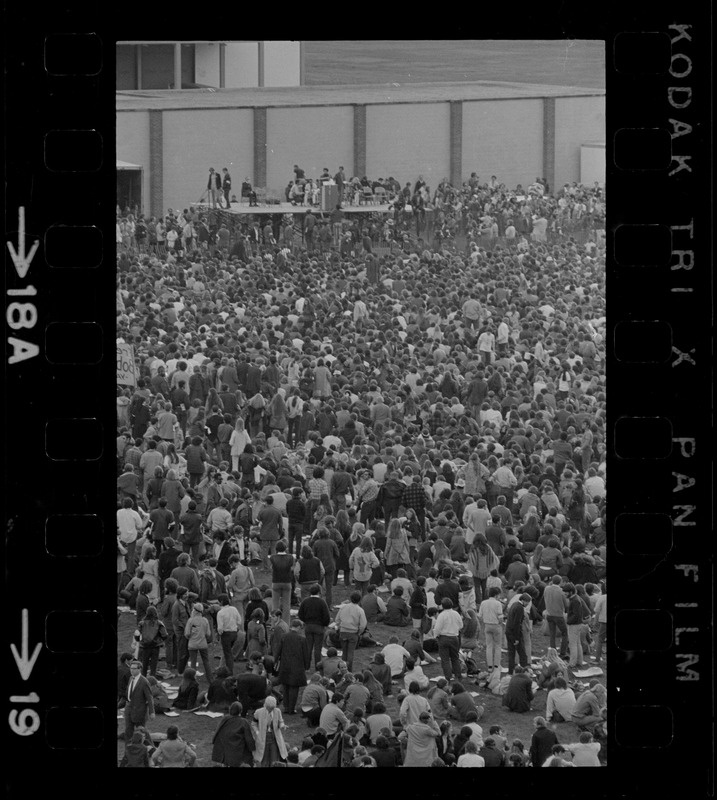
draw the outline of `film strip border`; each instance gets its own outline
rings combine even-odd
[[[107,573],[112,567],[111,545],[114,471],[112,463],[115,430],[107,410],[115,389],[113,347],[115,336],[111,309],[115,292],[112,186],[115,166],[113,45],[87,29],[79,14],[64,9],[65,19],[47,32],[26,18],[24,28],[9,27],[6,35],[5,126],[6,155],[5,262],[6,325],[5,418],[6,596],[8,600],[6,638],[8,785],[11,791],[26,786],[38,755],[47,767],[92,777],[87,755],[97,758],[106,739],[107,713],[113,702],[114,624],[109,611]]]
[[[115,765],[115,662],[112,571],[114,447],[114,361],[106,358],[114,343],[114,74],[111,38],[91,33],[78,14],[58,23],[51,34],[27,32],[9,42],[6,76],[6,136],[8,200],[6,211],[6,554],[7,708],[11,785],[17,788],[39,756],[50,768],[96,777],[92,767]],[[709,714],[712,698],[711,596],[712,590],[710,419],[710,227],[713,203],[709,192],[711,75],[708,8],[686,2],[665,18],[608,25],[608,188],[610,208],[608,307],[611,398],[610,520],[611,592],[610,767],[591,778],[591,789],[602,788],[617,773],[621,793],[630,795],[659,784],[707,794],[713,741]],[[665,772],[656,757],[688,768]],[[569,30],[577,38],[590,38],[590,32]]]
[[[608,325],[613,353],[607,370],[611,393],[608,411],[611,434],[609,529],[611,534],[610,609],[613,664],[621,666],[609,683],[610,728],[616,757],[607,763],[626,777],[621,787],[629,796],[652,784],[649,777],[665,777],[656,759],[669,763],[687,757],[688,742],[709,741],[704,764],[692,761],[690,783],[700,796],[708,792],[713,734],[706,709],[712,694],[711,600],[713,595],[712,545],[709,539],[712,484],[709,449],[711,372],[710,355],[711,282],[710,267],[710,153],[705,123],[709,118],[711,71],[706,20],[691,12],[693,8],[670,8],[662,24],[632,27],[617,34],[608,50],[608,97],[607,192],[609,200]]]

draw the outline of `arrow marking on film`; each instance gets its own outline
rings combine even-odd
[[[22,609],[22,634],[21,655],[14,644],[10,644],[11,650],[22,678],[25,682],[28,680],[34,667],[36,661],[42,648],[42,644],[38,642],[31,657],[29,657],[28,609]]]
[[[25,254],[25,211],[24,207],[19,207],[18,251],[16,251],[12,243],[7,240],[7,246],[17,273],[20,278],[24,279],[29,269],[33,258],[39,246],[39,240],[35,240],[30,250],[29,254]]]

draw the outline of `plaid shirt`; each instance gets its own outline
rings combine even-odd
[[[360,493],[360,499],[366,503],[374,501],[378,496],[380,488],[378,483],[374,479],[369,479],[364,485]]]
[[[406,508],[412,508],[418,511],[425,509],[426,503],[426,495],[421,483],[413,482],[403,490],[401,502]]]
[[[308,496],[309,500],[320,500],[322,495],[324,494],[328,495],[329,491],[328,485],[325,480],[318,478],[312,478],[307,482]]]
[[[124,453],[125,464],[131,464],[134,469],[135,473],[140,474],[140,461],[142,454],[141,450],[135,446],[131,446]]]

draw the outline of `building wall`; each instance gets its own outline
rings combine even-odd
[[[133,90],[137,88],[137,78],[135,46],[131,45],[117,45],[115,49],[116,55],[116,88],[118,91],[125,90]]]
[[[174,88],[174,47],[171,43],[166,45],[141,45],[142,73],[142,89],[165,89]],[[182,84],[190,84],[195,82],[194,73],[194,45],[182,45]]]
[[[233,192],[238,196],[243,178],[253,172],[253,111],[249,109],[205,109],[200,112],[190,111],[163,111],[163,125],[164,139],[163,146],[164,180],[163,197],[164,207],[183,208],[198,200],[206,190],[209,166],[220,172],[226,166],[232,176]]]
[[[225,88],[231,88],[258,87],[258,42],[227,43],[225,59]]]
[[[556,98],[555,175],[555,187],[559,187],[567,182],[580,181],[580,168],[581,146],[584,142],[605,140],[605,96],[581,97]]]
[[[300,82],[300,43],[296,41],[265,41],[264,46],[264,86],[268,87],[291,86],[298,86]]]
[[[477,172],[482,181],[494,174],[511,189],[520,183],[524,186],[542,174],[543,142],[543,99],[526,99],[472,102],[463,102],[463,134],[462,181],[467,180],[471,172]]]
[[[444,177],[450,175],[450,103],[440,103],[381,105],[371,105],[367,106],[366,125],[366,173],[372,177],[393,177],[401,183],[414,182],[420,173],[433,190]]]
[[[606,165],[606,147],[604,143],[601,144],[586,144],[581,146],[580,171],[580,182],[590,186],[596,182],[602,185],[605,185]]]
[[[163,207],[184,207],[200,198],[205,189],[208,167],[230,168],[236,193],[244,176],[254,177],[254,112],[252,108],[163,111]],[[473,170],[486,180],[492,173],[511,187],[543,175],[543,99],[466,101],[462,110],[462,180],[466,180]],[[450,174],[450,103],[366,105],[366,174],[372,177],[394,176],[400,183],[413,182],[420,173],[432,188]],[[335,106],[267,108],[266,186],[280,192],[293,177],[293,164],[297,163],[311,176],[318,176],[325,165],[333,173],[342,164],[350,177],[354,170],[354,106]],[[579,98],[557,98],[555,119],[555,186],[580,179],[580,150],[583,143],[605,140],[605,106],[603,96]],[[117,158],[144,166],[145,211],[148,206],[150,174],[149,149],[149,112],[129,111],[117,115]]]
[[[117,136],[116,159],[143,166],[143,185],[142,189],[143,209],[146,214],[149,210],[150,184],[149,131],[149,112],[136,112],[117,114],[116,132]]]
[[[195,82],[199,84],[205,84],[209,86],[216,87],[220,86],[220,44],[197,44],[195,47]]]
[[[267,109],[267,186],[276,190],[282,190],[294,176],[293,165],[297,164],[305,170],[307,176],[319,176],[324,166],[328,167],[332,176],[342,164],[348,177],[353,173],[353,108],[349,106],[327,107],[271,108]]]

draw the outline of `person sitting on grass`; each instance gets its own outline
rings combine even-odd
[[[426,653],[421,643],[419,630],[412,630],[408,640],[404,641],[403,646],[409,653],[411,658],[412,658],[418,663],[425,661],[431,664],[438,662],[434,657]]]
[[[477,707],[472,697],[466,690],[462,683],[456,681],[452,683],[451,696],[451,706],[448,712],[448,718],[465,722],[469,713],[473,712],[478,714],[477,720],[482,716],[484,710],[483,706]]]
[[[578,743],[565,745],[565,749],[573,755],[572,762],[575,766],[588,766],[597,767],[602,766],[598,757],[601,748],[601,744],[593,740],[593,735],[586,731],[580,734]]]
[[[393,593],[387,603],[387,610],[384,616],[383,624],[398,627],[404,627],[412,625],[409,607],[403,598],[404,592],[403,586],[399,585],[393,589]]]
[[[502,705],[512,712],[521,713],[527,712],[531,710],[530,704],[534,696],[532,688],[532,678],[525,668],[519,665],[515,667],[515,673],[511,678],[502,700]]]
[[[430,684],[429,679],[425,674],[419,664],[412,657],[405,660],[405,667],[406,671],[404,677],[404,683],[407,690],[412,681],[416,681],[419,685],[422,691],[428,689]]]
[[[196,680],[196,669],[188,667],[184,670],[182,682],[179,687],[177,696],[172,703],[173,708],[181,710],[186,710],[195,708],[198,704],[199,683]]]
[[[188,744],[179,737],[179,729],[173,725],[168,727],[166,740],[162,741],[152,756],[152,762],[157,767],[176,767],[181,768],[190,767],[194,767],[197,758],[195,750]]]

